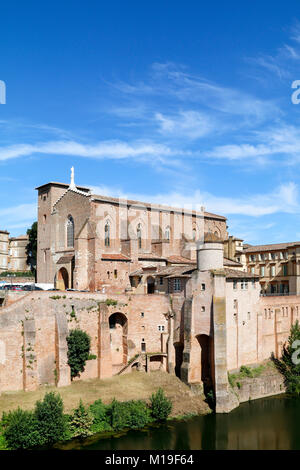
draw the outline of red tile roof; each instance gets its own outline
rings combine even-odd
[[[229,259],[225,257],[224,258],[224,263],[223,261],[224,266],[232,266],[241,267],[244,266],[240,263],[236,261]]]
[[[298,241],[296,242],[283,243],[273,244],[263,245],[249,246],[243,249],[245,253],[250,253],[268,251],[284,249],[289,248],[295,246],[299,246],[300,242]]]
[[[140,254],[138,257],[139,260],[151,260],[166,261],[166,258],[164,258],[160,256],[153,253],[142,253],[144,254]]]
[[[196,265],[196,261],[193,261],[187,258],[181,256],[175,255],[173,255],[169,257],[168,256],[167,260],[169,263],[176,264],[191,264]]]
[[[243,271],[226,268],[224,270],[227,278],[231,279],[236,278],[252,279],[254,280],[259,279],[259,277],[258,275]]]
[[[101,259],[103,260],[107,260],[124,261],[130,261],[132,260],[128,257],[120,253],[118,254],[102,254]]]

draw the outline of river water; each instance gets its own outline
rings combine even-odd
[[[67,444],[58,446],[62,449],[109,450],[195,450],[199,449],[212,450],[235,450],[255,449],[260,450],[295,449],[300,449],[300,399],[280,395],[245,403],[228,414],[220,415],[211,414],[181,421],[174,421],[158,426],[153,426],[140,431],[130,431],[116,437],[104,437],[94,436],[83,441],[73,441]]]

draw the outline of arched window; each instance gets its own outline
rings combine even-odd
[[[192,238],[194,242],[196,239],[197,231],[195,227],[194,227],[192,231]]]
[[[67,247],[74,247],[74,221],[72,217],[73,216],[69,216],[67,222]]]
[[[108,220],[105,225],[105,246],[108,247],[110,246],[110,226]]]
[[[165,230],[165,238],[166,240],[170,240],[170,228],[168,225]]]
[[[137,232],[138,248],[141,249],[142,247],[142,239],[141,224],[138,224],[137,228]]]

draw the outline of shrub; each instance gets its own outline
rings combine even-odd
[[[1,433],[0,436],[0,451],[2,450],[6,450],[7,448],[7,443],[6,441],[3,433]]]
[[[228,381],[231,387],[234,388],[234,387],[236,383],[237,376],[236,374],[232,374],[228,373]]]
[[[39,431],[39,424],[33,412],[31,411],[24,411],[19,408],[16,410],[12,411],[5,415],[4,420],[4,437],[7,444],[10,449],[29,449],[43,444],[44,440]]]
[[[118,301],[113,299],[108,298],[105,302],[107,306],[116,306],[118,303]]]
[[[240,368],[240,372],[239,376],[242,377],[248,377],[252,378],[253,376],[252,370],[249,367],[245,366],[241,366]]]
[[[160,387],[157,392],[151,396],[150,403],[151,414],[154,419],[158,421],[162,421],[167,419],[167,418],[171,412],[172,408],[172,404],[170,400],[165,396],[164,392]]]
[[[103,403],[101,399],[100,399],[96,401],[91,405],[90,405],[89,409],[93,416],[93,420],[92,429],[93,433],[101,432],[104,431],[108,431],[112,429],[108,421],[110,419],[109,418],[107,414],[107,408]]]
[[[215,401],[215,394],[213,389],[210,389],[206,394],[206,401],[210,407],[210,408],[214,409],[216,404]]]
[[[127,405],[126,407],[126,402],[118,402],[117,400],[113,399],[113,400],[109,406],[107,411],[108,415],[109,423],[114,430],[119,430],[124,428],[129,427],[130,421],[130,415]]]
[[[130,428],[135,429],[141,428],[143,427],[151,421],[151,415],[150,411],[145,402],[138,400],[139,401],[134,401],[128,402],[128,408],[130,416],[129,420],[130,422],[129,424]]]
[[[75,377],[80,375],[80,373],[84,371],[85,365],[89,357],[90,347],[91,340],[89,335],[85,332],[79,329],[74,329],[76,330],[72,330],[67,338],[68,350],[68,363],[70,367],[71,371],[71,380]]]
[[[79,405],[73,412],[70,418],[70,427],[73,437],[78,437],[83,438],[91,435],[92,433],[93,416],[89,409],[84,406],[81,399],[80,400]]]
[[[114,430],[120,430],[125,428],[129,428],[133,429],[142,428],[151,421],[150,411],[145,402],[140,400],[136,401],[120,402],[114,399],[111,404],[107,408],[107,414],[109,421],[109,423]]]
[[[48,392],[50,393],[45,394],[43,401],[37,401],[35,405],[34,415],[38,423],[39,431],[44,440],[45,444],[52,444],[64,438],[67,430],[67,425],[65,417],[63,413],[63,403],[62,399],[60,395],[53,392]]]
[[[275,364],[278,369],[283,375],[285,379],[285,383],[287,392],[291,394],[300,395],[300,362],[298,356],[297,350],[298,344],[293,342],[300,341],[300,329],[298,319],[295,324],[291,326],[290,335],[288,339],[287,345],[283,347],[283,350],[281,359],[277,359],[273,356],[272,358]]]

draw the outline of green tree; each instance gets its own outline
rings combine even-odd
[[[68,363],[70,367],[71,371],[71,380],[75,377],[80,375],[80,373],[84,371],[85,365],[89,357],[90,347],[91,340],[89,335],[85,332],[79,329],[74,329],[76,330],[72,330],[67,338],[68,350]]]
[[[300,345],[300,327],[297,319],[295,324],[291,328],[290,333],[287,344],[283,348],[282,355],[281,359],[276,359],[273,355],[273,360],[275,364],[278,369],[283,375],[285,379],[285,383],[287,392],[293,394],[300,395],[300,358],[298,352]]]
[[[44,400],[36,402],[35,407],[34,414],[38,422],[38,426],[40,433],[44,440],[45,444],[52,444],[58,441],[63,439],[67,430],[67,424],[66,419],[63,413],[63,403],[62,399],[60,395],[53,392],[45,393]]]
[[[26,261],[30,268],[33,274],[36,274],[37,254],[37,222],[34,222],[31,227],[31,228],[27,230],[27,235],[29,236],[29,240],[26,249],[27,260]]]
[[[151,396],[150,403],[150,407],[151,413],[153,418],[158,421],[165,421],[171,412],[172,408],[172,402],[165,396],[164,392],[160,387],[157,392]]]
[[[33,412],[31,411],[25,411],[19,408],[6,414],[3,420],[4,436],[7,444],[10,449],[30,449],[40,445],[44,442],[39,430],[39,424]]]

